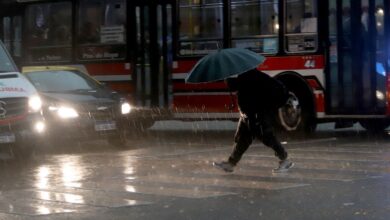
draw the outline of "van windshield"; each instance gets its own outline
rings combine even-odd
[[[8,53],[7,53],[5,48],[1,41],[0,42],[0,73],[9,72],[16,72],[17,70],[15,66]]]

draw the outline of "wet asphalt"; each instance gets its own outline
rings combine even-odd
[[[259,142],[255,142],[245,155],[233,173],[225,173],[212,167],[212,162],[226,159],[231,150],[235,126],[235,122],[188,122],[166,121],[158,123],[146,132],[129,134],[127,145],[113,148],[103,140],[62,142],[36,149],[29,155],[17,156],[6,146],[0,147],[0,219],[260,219],[390,219],[390,136],[387,132],[377,135],[370,135],[358,126],[349,129],[335,130],[328,125],[321,126],[314,135],[302,137],[279,136],[295,165],[287,174],[273,174],[271,169],[278,165],[272,151]]]

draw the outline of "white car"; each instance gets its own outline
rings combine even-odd
[[[42,103],[37,91],[25,76],[18,72],[17,68],[0,40],[0,144],[10,144],[17,143],[21,145],[26,145],[36,138],[40,138],[45,130],[45,124],[41,109]]]

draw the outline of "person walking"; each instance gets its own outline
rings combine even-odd
[[[213,162],[214,166],[227,172],[233,172],[234,168],[238,163],[245,152],[256,138],[260,139],[267,146],[273,149],[276,155],[279,159],[279,166],[272,171],[275,172],[286,172],[295,165],[288,158],[288,154],[274,134],[272,123],[273,114],[277,109],[285,104],[288,98],[288,92],[285,86],[279,81],[256,69],[253,69],[237,76],[237,78],[227,78],[225,81],[230,91],[236,91],[240,116],[234,139],[235,143],[228,160],[220,162]]]

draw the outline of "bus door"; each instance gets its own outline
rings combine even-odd
[[[7,49],[13,57],[15,63],[19,65],[21,63],[22,53],[22,18],[21,14],[23,10],[16,8],[10,6],[9,9],[6,5],[7,9],[0,12],[0,37],[5,45]]]
[[[134,28],[132,38],[130,43],[133,47],[133,52],[132,56],[134,61],[135,68],[134,77],[136,88],[136,96],[138,101],[138,105],[161,108],[165,108],[169,106],[172,99],[170,94],[172,94],[171,89],[170,74],[172,59],[172,30],[173,6],[172,1],[143,1],[136,1],[130,8],[130,15],[133,19],[133,26]]]
[[[387,32],[384,18],[388,15],[389,10],[385,10],[388,5],[387,0],[328,0],[328,30],[329,50],[327,62],[328,66],[327,71],[327,79],[328,97],[327,112],[331,114],[345,114],[349,115],[364,114],[384,114],[386,111],[386,80],[388,53],[387,54],[388,43],[385,36]]]

